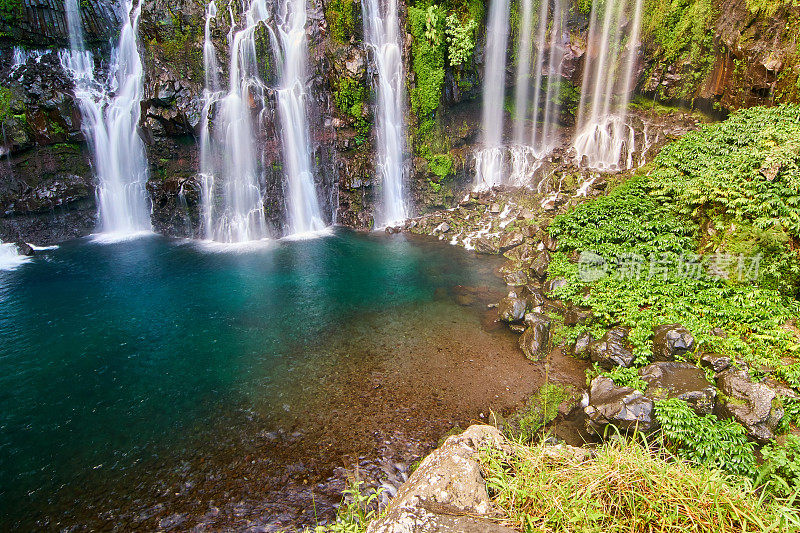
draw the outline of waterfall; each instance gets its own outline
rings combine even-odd
[[[230,51],[229,82],[227,91],[221,90],[215,49],[211,39],[211,22],[216,18],[217,8],[213,1],[207,6],[206,15],[204,51],[205,83],[200,152],[201,197],[204,237],[211,240],[229,243],[245,242],[267,238],[267,233],[262,188],[263,178],[260,154],[256,142],[256,124],[261,122],[266,100],[267,87],[259,76],[256,49],[256,29],[270,18],[265,0],[252,0],[242,16],[242,27],[237,31],[231,11],[231,31],[228,36]]]
[[[122,236],[151,231],[149,200],[145,188],[148,177],[148,166],[144,144],[138,132],[140,105],[143,95],[144,70],[137,44],[136,36],[141,8],[141,1],[134,7],[132,0],[126,1],[122,9],[122,27],[117,47],[113,50],[108,80],[104,84],[95,78],[93,56],[85,47],[78,0],[66,0],[65,5],[70,36],[70,50],[62,52],[61,59],[65,70],[71,74],[75,84],[75,94],[82,116],[82,130],[92,151],[94,168],[98,181],[97,195],[99,206],[100,228],[102,232]]]
[[[19,254],[16,246],[11,243],[4,243],[0,240],[0,271],[7,270],[12,270],[18,266],[30,260],[30,258]]]
[[[397,0],[386,0],[382,14],[378,0],[362,0],[364,15],[364,30],[366,41],[371,50],[377,73],[377,109],[376,121],[378,152],[376,171],[382,185],[383,199],[378,225],[385,226],[404,221],[408,216],[406,202],[404,196],[404,130],[403,125],[404,80],[399,31],[399,22],[397,12]]]
[[[277,21],[278,39],[272,44],[276,47],[275,56],[281,58],[280,65],[281,81],[277,92],[283,149],[284,169],[288,187],[287,203],[289,215],[289,235],[299,235],[321,230],[325,228],[317,196],[311,162],[309,126],[306,113],[307,101],[306,87],[308,83],[306,69],[307,47],[306,24],[307,18],[305,0],[281,0],[280,15]]]
[[[499,185],[503,182],[503,170],[505,158],[502,148],[506,58],[509,28],[509,0],[496,0],[491,3],[487,31],[487,37],[482,118],[483,126],[483,147],[476,155],[476,189],[484,189]]]
[[[574,144],[578,161],[590,168],[601,170],[608,169],[631,168],[634,163],[635,140],[634,131],[627,121],[630,96],[634,88],[633,73],[637,60],[642,11],[642,0],[614,0],[605,3],[602,8],[594,2],[590,16],[590,24],[577,126],[577,134]]]
[[[514,98],[513,145],[505,146],[502,139],[505,72],[505,56],[507,47],[508,15],[503,18],[498,14],[501,10],[508,11],[508,4],[493,4],[491,8],[487,42],[487,64],[485,80],[483,112],[484,130],[484,147],[476,153],[476,188],[481,189],[505,183],[517,186],[530,185],[537,170],[541,167],[543,158],[555,145],[561,72],[568,39],[564,29],[566,8],[564,0],[540,0],[534,24],[534,0],[522,0],[516,63]],[[532,52],[535,47],[536,55],[532,65]],[[531,78],[533,87],[531,96]]]

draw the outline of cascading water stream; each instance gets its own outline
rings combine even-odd
[[[207,6],[204,49],[205,85],[202,116],[203,126],[200,138],[203,232],[206,239],[235,244],[267,238],[267,234],[262,187],[263,180],[260,155],[255,142],[256,133],[252,106],[257,107],[255,121],[260,124],[265,106],[267,87],[259,76],[256,49],[256,30],[269,19],[269,14],[265,0],[252,0],[242,17],[242,27],[236,32],[233,24],[228,37],[230,52],[229,84],[227,92],[221,90],[215,49],[211,39],[211,22],[216,18],[217,8],[213,1]],[[235,18],[231,12],[232,25]]]
[[[577,124],[577,134],[574,144],[578,161],[590,168],[602,170],[631,168],[634,163],[635,137],[633,128],[627,123],[628,109],[633,88],[633,73],[637,59],[642,11],[642,0],[614,0],[603,5],[602,26],[600,26],[601,7],[595,2],[590,15],[590,26]],[[623,32],[630,23],[630,30]]]
[[[305,0],[281,0],[280,15],[277,21],[278,39],[273,41],[276,57],[281,58],[280,71],[281,77],[280,86],[277,91],[283,150],[284,167],[288,188],[287,204],[289,217],[288,224],[290,235],[300,235],[322,230],[327,226],[323,221],[311,165],[310,138],[307,116],[306,87],[308,83],[306,69],[307,47],[306,25],[307,17]]]
[[[382,10],[378,0],[362,0],[366,41],[371,50],[377,73],[377,107],[376,122],[378,153],[376,171],[382,185],[383,199],[378,221],[378,226],[386,226],[404,221],[408,215],[406,200],[404,194],[404,125],[403,121],[404,81],[399,32],[399,22],[397,12],[397,0],[385,0]]]
[[[66,0],[65,5],[70,36],[70,50],[61,53],[62,65],[71,75],[75,84],[75,93],[82,115],[82,129],[92,151],[95,171],[98,179],[97,195],[99,206],[100,228],[102,232],[124,237],[139,233],[152,231],[149,202],[145,188],[148,177],[148,167],[144,144],[139,134],[140,105],[144,91],[144,70],[137,44],[136,36],[141,8],[141,0],[136,6],[129,0],[122,6],[121,13],[123,23],[118,45],[112,54],[108,83],[97,82],[94,73],[94,61],[91,53],[85,49],[82,24],[78,0]]]
[[[509,0],[498,0],[491,3],[487,30],[486,61],[486,71],[484,81],[484,87],[482,120],[484,129],[482,138],[483,146],[475,155],[476,163],[476,189],[487,189],[502,183],[504,170],[503,135],[503,122],[505,90],[505,70],[509,28]]]
[[[508,17],[499,23],[494,10],[491,15],[487,45],[487,69],[484,93],[484,147],[476,155],[477,190],[505,183],[516,185],[530,185],[537,170],[541,167],[543,158],[555,144],[562,65],[566,47],[564,34],[565,6],[563,0],[541,0],[538,5],[538,16],[534,22],[534,0],[522,0],[521,9],[515,82],[513,133],[513,145],[505,146],[502,140],[502,110],[504,94],[506,40],[495,34],[495,23],[504,24],[503,31],[507,32]],[[536,51],[533,69],[531,63],[533,47]],[[491,9],[509,9],[498,4]],[[497,51],[496,46],[502,46],[502,55]],[[531,98],[531,77],[534,92]]]

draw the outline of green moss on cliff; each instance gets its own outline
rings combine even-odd
[[[325,17],[327,21],[330,33],[333,39],[341,43],[347,43],[354,34],[356,29],[356,10],[361,6],[353,0],[331,0],[325,11]]]
[[[410,89],[411,106],[418,118],[423,119],[430,116],[438,107],[441,99],[442,89],[445,73],[445,10],[439,6],[432,5],[425,8],[409,7],[408,12],[408,29],[412,36],[412,68],[415,74],[415,82]]]
[[[713,24],[717,15],[711,0],[647,0],[643,19],[642,36],[650,50],[655,61],[654,70],[658,70],[663,74],[671,67],[677,67],[683,75],[683,85],[673,94],[658,94],[662,98],[691,99],[702,81],[710,72],[715,62]]]
[[[12,24],[19,21],[24,15],[24,4],[22,0],[0,0],[0,23]]]

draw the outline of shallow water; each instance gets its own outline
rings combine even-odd
[[[540,372],[514,349],[514,335],[492,324],[493,316],[485,307],[504,288],[492,270],[496,265],[462,250],[436,243],[337,230],[333,235],[312,240],[282,241],[231,251],[153,236],[110,245],[81,239],[44,252],[14,271],[0,271],[0,521],[11,529],[165,529],[272,528],[325,521],[339,497],[345,474],[359,464],[373,484],[401,482],[407,466],[452,426],[488,415],[488,408],[507,409],[535,387]]]

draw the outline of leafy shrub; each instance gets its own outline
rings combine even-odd
[[[783,496],[789,496],[800,494],[800,437],[793,435],[788,435],[784,445],[773,443],[765,445],[761,451],[764,462],[759,473],[758,484],[764,483],[765,487],[769,492]]]
[[[628,368],[619,366],[610,371],[600,372],[597,374],[599,375],[607,377],[613,380],[616,386],[626,387],[630,387],[638,390],[643,391],[647,388],[647,382],[646,382],[640,378],[637,368],[633,367]],[[595,364],[595,370],[599,369]]]
[[[319,526],[315,528],[314,533],[364,533],[369,523],[380,516],[377,510],[377,501],[383,489],[367,492],[361,492],[361,481],[351,481],[350,487],[344,490],[344,498],[337,514],[336,522],[327,526]]]
[[[661,427],[661,435],[666,447],[682,458],[711,469],[717,469],[739,476],[751,478],[755,477],[757,471],[753,443],[748,441],[745,428],[733,420],[720,421],[713,415],[699,416],[682,400],[673,398],[655,402],[656,415]]]
[[[446,29],[448,48],[448,53],[450,60],[450,65],[455,67],[464,64],[472,55],[475,46],[474,33],[477,28],[477,22],[473,19],[469,19],[465,22],[461,23],[455,14],[449,14],[446,20]]]

